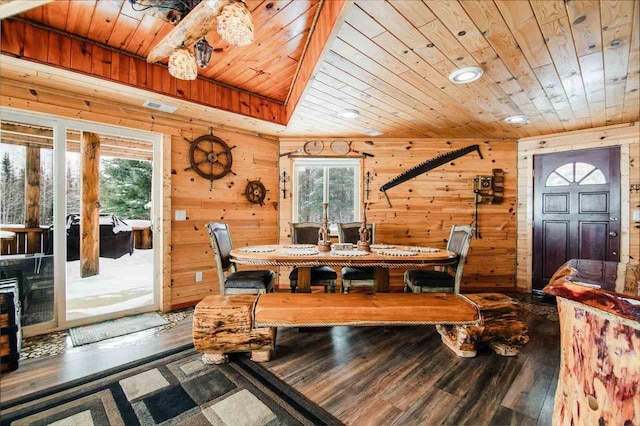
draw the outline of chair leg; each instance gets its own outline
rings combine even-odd
[[[337,281],[333,280],[331,282],[331,293],[335,293],[336,286],[336,282]]]
[[[324,286],[324,293],[328,293],[329,291],[328,292],[329,285],[327,284],[325,285]]]

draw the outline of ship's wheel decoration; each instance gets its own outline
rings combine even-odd
[[[192,141],[186,138],[184,139],[190,144],[189,155],[190,166],[184,170],[194,170],[199,176],[210,181],[210,191],[213,187],[213,181],[221,178],[230,173],[236,175],[232,170],[233,159],[231,151],[237,146],[229,147],[226,142],[211,133],[210,134],[201,136]]]
[[[259,179],[255,181],[248,181],[245,191],[245,195],[248,200],[251,204],[259,204],[260,206],[264,205],[264,201],[266,197],[266,192],[268,192],[263,183]]]

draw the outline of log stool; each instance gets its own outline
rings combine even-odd
[[[220,364],[228,361],[226,353],[241,352],[251,352],[251,359],[256,362],[265,362],[270,360],[270,354],[275,346],[276,328],[253,328],[253,311],[257,296],[252,294],[244,295],[218,296],[209,296],[202,300],[195,308],[193,319],[193,337],[195,349],[203,353],[203,362],[210,364]]]
[[[497,354],[504,356],[516,356],[529,339],[528,328],[524,320],[522,311],[517,302],[504,294],[494,293],[482,293],[480,294],[467,294],[466,297],[477,304],[480,309],[482,319],[480,325],[437,325],[436,329],[440,334],[444,344],[460,357],[475,357],[479,348],[483,346],[488,346]]]

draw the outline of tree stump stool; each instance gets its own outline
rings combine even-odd
[[[464,295],[479,306],[482,318],[481,325],[437,325],[436,328],[441,337],[444,344],[460,357],[475,357],[479,348],[483,346],[488,346],[496,353],[503,356],[516,356],[529,339],[528,328],[524,320],[523,313],[517,302],[504,294],[494,293],[483,293],[481,294],[470,294]]]
[[[226,353],[239,352],[251,352],[251,360],[258,362],[265,362],[270,360],[270,354],[275,345],[276,328],[253,328],[253,311],[257,296],[252,294],[247,295],[219,296],[209,296],[202,300],[195,308],[193,319],[193,337],[195,349],[203,353],[203,362],[210,364],[220,364],[228,361]]]

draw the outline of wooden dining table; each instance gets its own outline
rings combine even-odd
[[[352,267],[356,268],[369,267],[374,267],[374,291],[379,292],[389,292],[389,269],[418,269],[453,264],[457,261],[457,254],[451,251],[440,249],[428,252],[416,251],[412,254],[407,254],[404,245],[393,245],[394,249],[374,249],[365,255],[346,255],[335,252],[310,252],[312,246],[308,248],[291,248],[296,245],[285,245],[249,246],[233,249],[231,253],[231,261],[239,265],[298,267],[298,283],[297,292],[311,292],[311,268],[319,266],[342,267]],[[420,250],[420,248],[411,247],[411,250]]]

